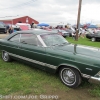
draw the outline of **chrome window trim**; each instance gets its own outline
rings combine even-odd
[[[19,41],[20,43],[21,35],[20,33]]]
[[[37,35],[37,36],[39,40],[43,46],[44,47],[48,47],[46,45],[40,36],[41,35]]]
[[[11,39],[18,35],[19,35],[18,40],[17,44],[18,43],[20,43],[20,40],[21,34],[15,34],[15,35],[9,38],[8,41],[16,43],[14,42],[16,41],[11,41]]]

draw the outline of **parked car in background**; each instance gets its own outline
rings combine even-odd
[[[6,27],[4,23],[2,22],[0,22],[0,33],[6,33]]]
[[[69,37],[70,33],[69,35],[69,32],[64,31],[66,30],[60,30],[59,28],[58,33],[61,34],[64,38]]]
[[[40,69],[53,73],[59,73],[59,76],[62,82],[67,86],[72,88],[76,88],[77,87],[81,84],[82,80],[82,79],[86,78],[89,82],[95,82],[95,81],[100,83],[100,48],[91,47],[73,44],[70,43],[64,38],[59,34],[55,32],[51,31],[44,30],[40,29],[32,29],[34,30],[21,31],[17,31],[13,34],[11,34],[7,37],[4,39],[0,39],[0,49],[2,53],[2,59],[6,62],[8,62],[12,60],[10,59],[14,59],[22,61]]]
[[[6,24],[5,25],[7,33],[12,33],[10,32],[11,30],[12,27],[12,32],[19,31],[21,30],[19,26],[15,25],[13,25],[8,23]]]
[[[92,42],[96,41],[100,41],[100,31],[97,31],[97,32],[93,34],[91,33],[86,34],[86,38],[91,39],[91,41],[94,41]]]
[[[64,30],[58,29],[53,29],[52,31],[57,33],[63,36],[64,38],[69,37],[69,33]]]
[[[69,37],[72,37],[73,31],[70,29],[66,29],[68,30],[64,30],[69,33]]]
[[[69,37],[72,37],[75,32],[75,29],[72,27],[69,28],[65,30],[65,31],[69,33]]]
[[[14,32],[16,31],[20,31],[21,30],[19,26],[15,25],[12,25]]]

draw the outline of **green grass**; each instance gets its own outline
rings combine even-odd
[[[52,94],[56,92],[56,95],[58,91],[63,91],[67,93],[67,92],[71,90],[63,84],[61,82],[57,75],[51,74],[47,72],[42,71],[32,67],[33,66],[26,65],[22,63],[15,61],[8,63],[4,62],[0,57],[0,94],[3,95],[8,95],[13,94],[11,95],[17,94],[24,95],[28,95],[32,94],[32,95],[49,94],[53,93]],[[88,90],[88,93],[93,96],[100,97],[100,85],[91,84],[87,82],[83,82],[79,88],[80,88]],[[70,38],[66,38],[69,42],[78,44],[87,45],[91,46],[100,47],[100,42],[92,42],[85,38],[79,38],[79,41],[76,41],[69,37]],[[1,57],[1,52],[0,55]]]
[[[56,92],[59,88],[59,90],[69,91],[70,89],[64,85],[62,84],[57,75],[51,74],[34,68],[28,65],[25,65],[25,64],[14,61],[9,63],[5,63],[0,57],[0,94],[4,95],[13,94],[23,94],[23,95],[27,94],[31,94],[35,95],[44,94],[48,93],[48,91],[54,93],[52,92]],[[1,57],[1,53],[0,55]]]
[[[96,47],[100,47],[100,42],[93,42],[89,39],[80,37],[78,40],[79,41],[74,41],[76,40],[72,39],[72,37],[67,37],[69,38],[65,38],[71,43],[78,44],[90,46]]]

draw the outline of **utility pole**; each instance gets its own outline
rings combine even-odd
[[[74,40],[78,41],[78,36],[80,25],[80,20],[81,8],[82,0],[79,0],[79,4],[78,11],[77,23],[76,32],[76,39]]]

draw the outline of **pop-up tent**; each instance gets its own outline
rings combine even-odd
[[[84,26],[81,24],[79,24],[79,27],[82,28]],[[77,25],[76,24],[71,27],[77,28]]]
[[[98,28],[97,25],[89,25],[88,28]]]
[[[36,26],[48,26],[50,25],[45,23],[41,23]]]

